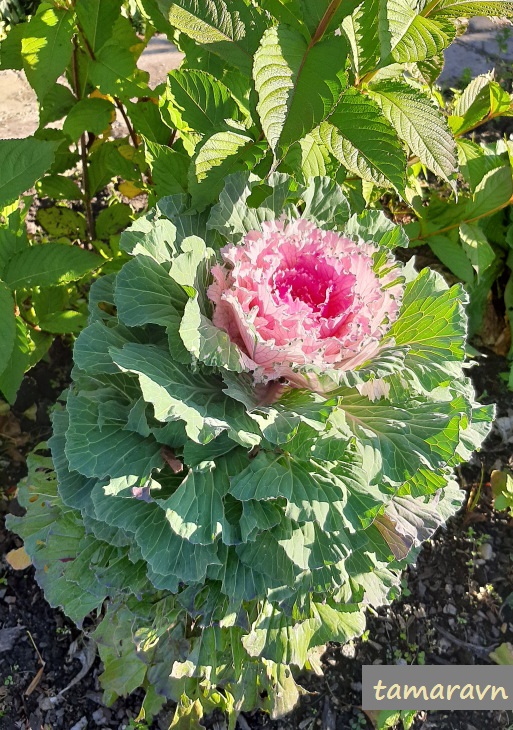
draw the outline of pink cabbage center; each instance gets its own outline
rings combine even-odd
[[[300,219],[292,222],[276,221],[264,223],[262,232],[249,232],[240,245],[230,244],[221,251],[225,265],[213,267],[214,283],[209,287],[208,296],[214,304],[213,322],[240,347],[246,367],[253,371],[256,382],[265,382],[283,376],[293,384],[304,385],[304,379],[297,372],[308,370],[308,366],[317,370],[355,368],[376,354],[381,340],[397,315],[402,291],[394,266],[386,266],[388,272],[381,279],[375,271],[373,255],[379,249],[369,244],[357,244],[335,232],[317,228],[307,220]]]

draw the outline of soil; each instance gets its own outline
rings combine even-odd
[[[513,396],[499,375],[508,369],[507,360],[491,353],[481,358],[471,371],[480,400],[498,404],[497,422],[482,451],[459,472],[461,485],[477,506],[473,509],[466,508],[422,548],[417,564],[405,573],[403,597],[389,607],[368,615],[368,631],[364,637],[344,646],[329,645],[323,659],[324,677],[310,675],[299,678],[307,692],[291,715],[272,721],[260,711],[240,717],[238,730],[316,730],[366,730],[374,726],[361,707],[361,667],[365,664],[490,664],[489,653],[503,642],[513,642],[513,522],[506,515],[493,511],[488,480],[490,469],[513,465]],[[143,697],[138,692],[108,708],[103,705],[99,680],[102,669],[99,660],[90,655],[84,635],[59,611],[49,607],[34,580],[33,568],[15,572],[3,559],[0,568],[0,730],[84,730],[95,727],[119,730],[134,725]],[[0,484],[3,488],[3,499],[0,503],[0,556],[22,544],[19,539],[4,529],[4,512],[21,513],[15,497],[15,484],[25,473],[24,455],[50,433],[49,410],[69,377],[71,359],[69,346],[57,339],[47,358],[26,376],[15,405],[0,418]],[[413,730],[499,730],[511,727],[513,712],[418,713]],[[167,730],[172,712],[169,705],[154,722],[151,730]],[[10,650],[1,644],[2,630],[19,628]],[[209,717],[205,724],[211,730],[223,730],[225,725],[222,717]],[[75,679],[76,683],[56,700],[52,699]]]

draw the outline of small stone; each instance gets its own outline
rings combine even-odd
[[[70,728],[70,730],[84,730],[87,728],[88,722],[87,717],[83,716],[77,723]]]
[[[447,595],[451,595],[453,590],[453,588],[451,584],[450,583],[446,583],[445,586],[445,593],[446,591]]]
[[[480,547],[479,551],[481,556],[485,561],[489,561],[493,556],[493,551],[492,547],[490,543],[483,543]]]
[[[455,605],[451,603],[448,603],[444,606],[443,613],[454,616],[457,615],[458,611]]]
[[[342,648],[342,655],[347,658],[353,659],[354,658],[356,654],[356,650],[354,645],[352,642],[348,642],[350,643],[344,645]]]
[[[104,715],[103,711],[100,707],[92,713],[92,718],[94,722],[98,725],[102,725],[106,724],[106,719]]]
[[[398,658],[395,660],[395,664],[400,666],[407,665],[407,663],[406,659],[402,658]]]

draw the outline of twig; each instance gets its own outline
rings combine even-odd
[[[24,695],[27,697],[31,695],[38,685],[41,680],[44,670],[45,666],[45,662],[42,657],[29,630],[27,629],[27,634],[29,638],[38,657],[40,667],[35,676],[25,691]]]
[[[489,653],[498,647],[498,643],[493,644],[486,647],[479,646],[479,645],[464,641],[454,636],[438,625],[433,623],[433,626],[438,632],[452,643],[463,648],[466,648],[472,651],[477,657],[489,660]]]

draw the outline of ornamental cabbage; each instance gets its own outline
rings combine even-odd
[[[23,538],[47,598],[79,623],[91,612],[96,612],[94,633],[105,668],[102,678],[107,703],[140,686],[147,690],[143,712],[147,719],[169,698],[177,703],[176,720],[198,729],[200,716],[217,706],[227,712],[232,729],[238,712],[262,707],[276,716],[291,709],[301,692],[293,673],[302,668],[320,670],[319,655],[326,641],[345,642],[364,631],[366,606],[380,606],[396,596],[402,568],[414,560],[420,545],[461,505],[462,495],[453,479],[453,469],[480,445],[493,413],[477,404],[464,369],[466,326],[464,289],[448,286],[436,272],[396,263],[393,250],[408,243],[406,235],[377,210],[353,216],[339,185],[327,178],[314,178],[305,186],[282,174],[272,174],[264,185],[248,172],[229,177],[218,204],[209,212],[196,213],[185,195],[166,198],[122,235],[122,247],[131,257],[118,274],[101,278],[91,288],[89,325],[76,340],[73,381],[53,419],[54,434],[50,442],[55,477],[45,457],[34,456],[30,478],[19,492],[28,514],[8,522]]]

